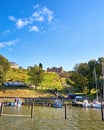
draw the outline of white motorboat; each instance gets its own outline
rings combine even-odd
[[[82,104],[83,107],[85,108],[92,107],[92,104],[90,103],[89,102],[87,99],[85,99]]]
[[[93,108],[101,108],[101,102],[97,101],[94,101],[92,104]]]

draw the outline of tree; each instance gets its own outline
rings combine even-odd
[[[84,76],[87,76],[89,72],[89,68],[87,63],[81,63],[78,68],[78,72]]]
[[[31,83],[35,85],[35,87],[36,91],[38,86],[39,86],[43,79],[43,70],[39,67],[36,65],[33,67],[31,67],[31,68],[28,73],[28,74],[30,78],[28,79],[32,82]]]
[[[84,76],[81,74],[77,72],[72,72],[71,76],[70,77],[71,80],[75,83],[75,87],[77,87],[81,92],[85,92],[86,88],[88,84],[88,79]]]
[[[4,80],[4,73],[3,68],[4,67],[0,66],[0,84],[2,84]]]
[[[42,63],[39,63],[39,68],[43,69],[43,67]]]
[[[10,67],[10,64],[8,60],[8,58],[7,60],[4,56],[0,55],[0,66],[4,67],[3,68],[4,73],[5,75],[7,71]]]

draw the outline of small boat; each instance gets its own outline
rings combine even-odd
[[[73,100],[71,103],[72,106],[77,106],[82,107],[83,105],[82,106],[83,102]]]
[[[101,108],[101,102],[97,101],[95,101],[92,103],[93,107],[94,108]]]
[[[86,99],[85,99],[82,104],[83,107],[86,108],[92,107],[92,103],[88,103],[90,102]]]
[[[23,104],[22,103],[18,97],[17,99],[16,97],[15,102],[10,102],[9,106],[15,107],[19,107]]]
[[[63,104],[59,99],[56,99],[53,104],[53,107],[56,108],[62,108]]]

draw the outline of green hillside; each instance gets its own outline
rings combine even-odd
[[[38,88],[38,90],[36,91],[32,88],[26,88],[10,87],[1,87],[0,96],[3,97],[19,97],[17,96],[22,97],[31,97],[46,96],[44,97],[49,96],[55,96],[51,93],[49,93],[51,92],[47,90],[52,89],[62,90],[63,89],[62,82],[61,82],[58,74],[56,73],[48,72],[50,73],[45,72],[44,75],[43,81],[42,82]],[[28,70],[24,69],[11,69],[7,72],[6,77],[6,81],[21,81],[25,83],[30,84],[30,81],[28,79],[29,77],[27,73],[28,73]]]
[[[54,73],[51,72],[47,73],[46,71],[44,74],[43,81],[42,82],[38,88],[39,89],[62,89],[62,85],[60,81],[59,75],[58,74],[53,72]],[[27,73],[28,73],[28,70],[24,69],[10,69],[7,73],[6,77],[6,81],[9,81],[7,80],[12,81],[21,81],[25,83],[30,84],[29,77]]]
[[[59,77],[59,75],[55,73],[45,73],[44,75],[44,79],[41,85],[44,89],[55,89],[53,88],[61,89],[62,87]]]

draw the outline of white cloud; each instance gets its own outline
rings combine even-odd
[[[48,21],[50,24],[53,18],[54,18],[53,11],[49,10],[47,7],[44,7],[42,13],[46,15],[47,15],[48,19]]]
[[[17,19],[13,16],[9,16],[8,18],[12,21],[14,21],[18,29],[20,29],[24,27],[29,25],[32,26],[29,31],[31,32],[32,31],[40,31],[37,26],[33,26],[31,25],[38,24],[38,22],[41,22],[41,25],[39,26],[43,26],[42,23],[43,22],[47,22],[48,20],[48,23],[51,23],[52,19],[53,21],[54,15],[54,14],[52,10],[50,10],[46,7],[41,8],[38,4],[34,6],[35,11],[29,16],[31,17],[25,18],[19,18]]]
[[[44,17],[42,16],[39,17],[34,19],[37,21],[41,22],[45,21]]]
[[[42,12],[34,12],[32,15],[32,17],[39,17],[41,13]]]
[[[28,20],[24,20],[24,22],[21,18],[17,20],[16,24],[18,28],[21,28],[27,25],[28,23],[29,25],[29,21]]]
[[[8,46],[10,47],[11,46],[15,44],[15,43],[19,40],[17,39],[13,40],[4,42],[0,42],[0,48],[4,48]]]
[[[33,13],[31,17],[35,19],[36,21],[45,21],[44,16],[46,19],[46,21],[47,19],[50,24],[53,18],[54,18],[54,14],[53,11],[50,10],[46,7],[44,7],[40,9],[39,7],[34,13]],[[41,20],[40,19],[41,17]]]
[[[13,16],[9,16],[8,18],[12,21],[16,21],[16,18]]]
[[[30,31],[29,29],[30,33],[32,31],[39,32],[40,31],[38,27],[37,26],[34,26],[30,27]]]
[[[35,9],[39,7],[39,4],[36,4],[33,8]]]

